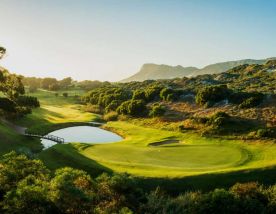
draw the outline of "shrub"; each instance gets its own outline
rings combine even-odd
[[[98,105],[93,105],[89,103],[85,106],[84,107],[84,111],[92,113],[100,114],[102,112],[100,106]]]
[[[118,118],[118,113],[114,111],[112,111],[104,115],[103,119],[107,121],[116,121]]]
[[[152,101],[156,99],[157,97],[158,99],[160,94],[161,88],[162,87],[155,86],[154,87],[150,87],[146,89],[145,93],[147,101]]]
[[[258,129],[256,133],[256,137],[262,138],[263,137],[272,138],[276,138],[276,130],[272,128],[266,128],[262,129]]]
[[[146,110],[146,106],[143,100],[129,100],[124,102],[118,107],[116,111],[120,114],[126,114],[134,116],[140,116],[144,114]]]
[[[218,112],[216,113],[210,117],[207,123],[210,125],[211,125],[216,128],[219,128],[227,124],[229,121],[230,116],[227,113],[223,112]]]
[[[262,94],[258,94],[258,95],[248,98],[242,102],[239,106],[241,108],[251,108],[256,106],[260,104],[261,104],[261,103],[263,100],[263,96]]]
[[[37,98],[36,97],[28,96],[19,96],[16,101],[18,105],[30,107],[39,107],[40,105],[40,104]]]
[[[16,112],[15,103],[10,100],[7,98],[0,98],[0,110],[2,110],[6,112],[13,113],[15,113]]]
[[[169,88],[163,88],[160,92],[160,98],[165,101],[172,101],[176,99],[175,92],[173,89]]]
[[[156,105],[153,105],[149,113],[149,116],[152,117],[156,117],[163,116],[166,111],[166,110],[165,106],[158,104],[154,104]]]
[[[145,104],[143,100],[131,100],[131,101],[128,107],[128,114],[135,116],[143,115],[146,109],[146,108]]]
[[[145,91],[141,90],[135,90],[133,94],[132,99],[137,100],[144,100],[145,101],[146,100],[146,96]]]
[[[116,112],[120,114],[127,115],[128,113],[128,107],[131,101],[129,100],[130,101],[126,101],[121,104],[116,110]]]
[[[112,102],[108,104],[105,108],[105,112],[115,111],[118,107],[119,105],[120,107],[121,101],[117,100],[113,100]]]
[[[68,97],[68,93],[66,92],[65,91],[62,95],[64,96],[62,97]]]
[[[204,105],[206,105],[206,107],[210,107],[211,106],[216,102],[220,101],[228,97],[228,96],[230,92],[226,85],[217,85],[215,86],[209,86],[199,90],[196,95],[196,103],[203,106]]]

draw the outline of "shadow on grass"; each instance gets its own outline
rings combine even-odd
[[[79,153],[78,149],[77,149],[71,144],[64,144],[62,145],[58,144],[40,153],[38,157],[42,160],[49,169],[53,170],[64,167],[70,167],[83,170],[87,172],[93,177],[95,177],[105,172],[110,174],[112,171],[111,169],[107,168],[100,164],[98,162],[91,159],[87,158]]]
[[[168,193],[174,195],[187,191],[192,191],[199,190],[204,192],[212,190],[216,188],[228,188],[238,182],[244,183],[245,182],[255,181],[265,185],[271,185],[276,183],[276,166],[274,167],[260,169],[239,171],[238,172],[220,173],[208,174],[192,176],[181,178],[156,178],[134,177],[140,187],[146,191],[154,190],[155,188],[159,186]],[[49,169],[54,170],[59,168],[68,166],[74,168],[83,170],[89,173],[92,177],[96,177],[104,172],[111,174],[113,171],[109,168],[106,167],[91,159],[87,158],[81,154],[77,148],[71,144],[64,144],[62,145],[56,145],[40,153],[39,157]],[[80,144],[79,148],[82,149],[84,145]]]
[[[271,185],[276,183],[276,167],[267,168],[252,170],[248,170],[228,173],[214,174],[207,174],[174,179],[166,178],[136,178],[139,185],[140,186],[148,190],[152,190],[159,186],[163,189],[169,193],[173,195],[178,194],[181,192],[199,190],[203,191],[203,192],[212,190],[216,188],[228,188],[238,182],[242,183],[246,182],[255,181],[259,182],[261,184],[267,185]]]

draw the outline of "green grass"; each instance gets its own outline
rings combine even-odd
[[[83,91],[68,91],[70,97],[64,98],[66,97],[60,96],[56,97],[53,92],[39,90],[35,93],[29,94],[29,95],[38,97],[41,104],[40,108],[33,109],[32,113],[18,120],[18,119],[12,122],[22,126],[27,127],[29,131],[37,133],[44,134],[56,129],[61,128],[72,125],[82,124],[94,120],[99,120],[101,116],[93,114],[84,112],[81,109],[80,104],[77,104],[77,100],[74,95],[80,95]],[[35,153],[41,151],[42,145],[39,139],[26,137],[18,134],[17,132],[7,125],[3,123],[0,123],[0,154],[3,154],[13,150],[18,151],[22,151],[26,153]]]
[[[110,144],[100,144],[94,145],[77,143],[58,145],[52,147],[39,153],[38,157],[43,160],[50,169],[56,169],[61,167],[68,166],[88,171],[91,175],[96,176],[103,172],[126,172],[134,175],[142,186],[151,189],[159,185],[170,191],[176,191],[190,189],[197,189],[208,190],[217,187],[224,187],[232,185],[238,181],[259,181],[265,183],[272,183],[276,174],[276,145],[270,142],[254,142],[202,137],[192,132],[183,133],[154,128],[148,128],[134,120],[133,122],[109,122],[103,128],[116,132],[125,138],[121,142]],[[32,114],[16,122],[34,132],[45,133],[60,128],[73,125],[78,125],[93,120],[100,120],[100,116],[82,111],[81,107],[74,96],[64,97],[55,97],[52,92],[44,91],[39,91],[32,96],[37,96],[41,103],[41,108],[34,110]],[[0,124],[0,154],[13,150],[39,151],[41,145],[37,140],[18,135],[10,127]],[[163,141],[177,138],[178,143],[156,146],[150,146],[151,143]]]
[[[64,98],[66,97],[60,96],[56,97],[54,92],[40,90],[35,93],[30,94],[31,96],[35,96],[40,100],[41,107],[33,110],[32,114],[30,114],[18,121],[15,122],[22,126],[28,127],[28,131],[38,133],[45,134],[59,128],[67,127],[73,124],[100,120],[100,116],[98,115],[82,111],[81,105],[77,103],[78,101],[74,94],[80,94],[82,91],[68,91],[70,97]],[[61,92],[58,93],[61,94]]]
[[[106,125],[106,128],[113,130],[126,138],[122,142],[111,144],[88,145],[78,149],[80,153],[89,158],[95,160],[102,165],[118,172],[127,172],[138,176],[157,177],[180,177],[211,173],[235,171],[247,169],[251,169],[276,165],[276,145],[269,143],[246,143],[242,141],[224,140],[212,138],[205,138],[192,133],[187,133],[183,134],[178,132],[160,130],[141,127],[125,122],[111,122]],[[179,139],[180,143],[158,146],[147,146],[153,142],[158,142],[167,139]]]
[[[2,155],[9,152],[13,150],[15,151],[22,152],[29,154],[40,151],[42,149],[42,145],[40,143],[39,139],[31,139],[27,137],[21,135],[17,133],[7,125],[0,123],[0,155]]]
[[[257,142],[251,143],[233,140],[225,140],[214,138],[205,138],[193,133],[182,133],[142,127],[126,122],[109,122],[105,127],[123,136],[124,140],[120,142],[111,144],[99,144],[95,145],[87,144],[69,144],[74,148],[73,152],[68,152],[67,156],[69,160],[72,160],[76,153],[94,162],[95,170],[99,167],[105,167],[111,171],[120,172],[126,172],[141,177],[164,178],[179,178],[210,174],[227,173],[248,170],[253,170],[265,167],[275,166],[276,162],[276,145],[268,142]],[[47,161],[47,155],[56,154],[65,154],[62,144],[40,153],[50,168],[59,168],[58,163],[63,161],[60,155],[55,155],[56,161],[51,158],[51,162]],[[150,143],[164,141],[162,140],[177,139],[181,142],[159,146],[149,146]],[[79,168],[85,169],[80,163]]]

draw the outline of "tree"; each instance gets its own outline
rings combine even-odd
[[[6,49],[5,48],[0,46],[0,59],[2,59],[6,52]]]
[[[10,100],[7,98],[0,98],[0,109],[5,112],[12,113],[16,113],[16,107],[15,103]]]
[[[41,82],[41,86],[43,89],[50,90],[56,90],[54,89],[58,88],[58,81],[54,78],[45,78],[44,79],[43,78]]]
[[[201,89],[197,92],[196,97],[196,103],[200,105],[206,105],[207,103],[207,107],[211,106],[216,102],[220,101],[227,98],[229,94],[229,91],[226,85],[216,85],[214,86],[208,86]]]
[[[5,114],[6,117],[15,116],[22,116],[26,114],[31,112],[31,108],[28,107],[37,107],[38,105],[38,101],[37,99],[32,97],[27,97],[28,101],[27,103],[31,103],[29,101],[32,101],[32,105],[25,105],[26,103],[24,98],[25,102],[20,102],[22,101],[21,96],[22,98],[25,93],[25,91],[22,79],[24,77],[9,73],[7,70],[1,70],[0,73],[0,91],[2,95],[0,102],[0,110],[8,114]],[[6,52],[6,48],[0,47],[0,60]],[[33,106],[34,102],[33,101],[35,101],[35,106]]]
[[[63,95],[63,97],[67,98],[68,97],[68,93],[66,92],[65,92],[61,95]]]
[[[173,101],[175,98],[175,91],[173,89],[169,88],[163,88],[160,92],[160,98],[164,100],[165,101]]]
[[[144,114],[146,110],[146,106],[144,101],[142,100],[129,100],[124,102],[115,110],[120,114],[126,114],[134,116],[140,116]]]
[[[99,213],[132,213],[129,209],[135,210],[140,203],[139,199],[140,200],[142,196],[141,190],[137,186],[136,182],[129,176],[126,174],[117,174],[110,176],[104,173],[96,179],[97,185],[97,191],[98,201],[96,209]],[[126,207],[131,208],[126,210]]]
[[[20,96],[16,99],[16,103],[22,106],[31,107],[40,107],[40,104],[37,98],[36,97],[28,96]]]
[[[21,80],[21,77],[18,76],[14,74],[6,73],[4,77],[4,81],[0,83],[0,91],[2,91],[5,96],[9,99],[13,101],[19,96],[24,94],[25,92],[24,86]]]
[[[149,116],[154,117],[156,117],[163,116],[166,111],[166,110],[165,106],[163,106],[157,103],[158,104],[153,105],[149,113]]]
[[[95,204],[95,197],[96,199],[95,192],[95,184],[91,178],[86,172],[66,167],[67,168],[58,169],[55,174],[55,177],[52,179],[50,184],[51,194],[50,198],[63,213],[82,213],[81,210],[91,210]]]
[[[66,89],[71,85],[73,80],[72,79],[71,77],[66,77],[68,78],[65,78],[59,81],[59,83],[60,87]]]
[[[146,101],[144,100],[146,100],[146,96],[145,91],[141,90],[135,90],[133,93],[132,99],[136,100],[134,99],[138,100],[138,99]]]
[[[39,178],[44,179],[48,177],[49,176],[49,172],[40,160],[32,160],[28,159],[25,155],[19,155],[15,152],[11,152],[3,156],[0,160],[0,191],[3,193],[7,192],[11,190],[17,185],[19,181],[25,178],[30,175],[32,175],[39,179]]]
[[[32,175],[30,175],[18,182],[17,187],[8,192],[5,196],[3,203],[3,209],[5,213],[31,213],[36,214],[57,213],[57,209],[54,203],[49,200],[49,179],[43,179],[37,178]]]

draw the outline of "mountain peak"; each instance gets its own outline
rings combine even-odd
[[[167,65],[163,64],[159,64],[149,63],[144,64],[138,72],[130,77],[123,80],[120,82],[142,81],[147,80],[166,79],[170,79],[179,77],[181,78],[185,76],[194,76],[206,74],[210,74],[221,73],[226,71],[237,66],[244,64],[265,64],[267,61],[276,59],[274,56],[270,58],[257,60],[253,59],[246,59],[233,61],[221,62],[213,64],[208,65],[199,70],[197,67],[184,67],[180,65],[174,66]]]

